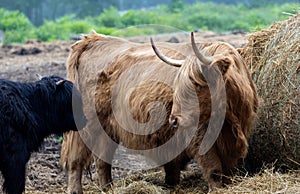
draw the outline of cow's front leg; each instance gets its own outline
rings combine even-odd
[[[112,175],[111,170],[113,157],[116,149],[117,148],[116,144],[113,144],[101,139],[99,145],[99,150],[101,150],[100,153],[96,154],[94,159],[95,161],[95,165],[98,176],[98,182],[100,186],[108,186],[106,185],[112,182]]]
[[[179,184],[180,180],[180,169],[181,165],[178,160],[173,160],[164,165],[165,175],[165,183],[171,186],[175,186],[175,185]]]
[[[208,182],[209,190],[210,191],[211,191],[222,186],[222,175],[223,177],[222,165],[221,161],[215,149],[215,146],[214,146],[204,155],[197,155],[195,159],[196,159],[197,162],[202,168],[203,175],[207,182]]]
[[[22,194],[25,189],[25,178],[26,164],[27,162],[22,155],[23,153],[16,155],[13,160],[7,161],[9,160],[4,161],[3,168],[1,169],[3,177],[4,177],[3,189],[4,193],[13,194]]]
[[[107,163],[100,159],[96,158],[95,159],[95,165],[98,176],[99,177],[98,182],[100,186],[108,186],[106,185],[112,182],[112,181],[111,164]]]

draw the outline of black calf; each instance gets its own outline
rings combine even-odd
[[[43,141],[43,139],[51,134],[61,134],[70,130],[75,130],[83,128],[86,122],[82,109],[82,101],[79,91],[75,88],[71,82],[55,76],[43,78],[39,81],[32,83],[19,83],[6,80],[0,79],[0,170],[4,178],[3,191],[9,194],[21,194],[25,188],[25,181],[26,165],[32,152],[37,151]]]

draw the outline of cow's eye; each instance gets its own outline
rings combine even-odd
[[[191,84],[197,85],[196,81],[190,76],[189,75],[189,80],[193,83]]]

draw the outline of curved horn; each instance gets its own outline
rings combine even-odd
[[[36,73],[36,76],[38,80],[40,80],[44,77],[40,75],[41,74]]]
[[[151,44],[153,49],[155,53],[161,60],[170,65],[177,67],[181,67],[185,60],[178,60],[172,59],[167,57],[161,53],[159,51],[155,45],[153,40],[154,39],[150,38]]]
[[[195,44],[194,34],[195,33],[191,32],[191,41],[193,50],[198,59],[206,65],[210,65],[212,63],[212,59],[211,58],[206,56],[201,53],[197,47],[196,42]]]
[[[59,86],[65,83],[66,80],[60,80],[56,82],[56,85]]]

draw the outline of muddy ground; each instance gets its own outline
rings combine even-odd
[[[45,43],[34,40],[29,40],[26,44],[18,45],[0,45],[0,79],[8,79],[16,81],[34,81],[36,78],[35,74],[48,75],[56,75],[66,77],[65,63],[69,53],[70,47],[75,41],[58,41],[50,43]],[[52,136],[46,139],[39,152],[32,154],[31,158],[27,166],[26,193],[65,193],[67,184],[65,174],[61,169],[59,163],[61,144],[58,136]],[[239,33],[217,34],[210,32],[197,32],[195,38],[200,41],[224,41],[230,43],[236,47],[242,47],[246,42],[246,35]],[[135,156],[127,154],[122,150],[118,149],[113,162],[113,166],[119,166],[120,163],[134,169],[141,169],[140,167],[147,165],[142,156]],[[178,42],[189,41],[190,37],[188,33],[161,35],[154,36],[155,41],[163,41]],[[127,174],[136,172],[140,170],[121,169],[113,167],[113,177],[116,179],[124,176]],[[92,168],[89,172],[85,172],[83,180],[84,184],[96,184],[96,176]],[[149,42],[149,37],[135,37],[129,39],[136,42]],[[0,185],[2,185],[2,180],[0,180]],[[3,192],[1,188],[0,193]]]

